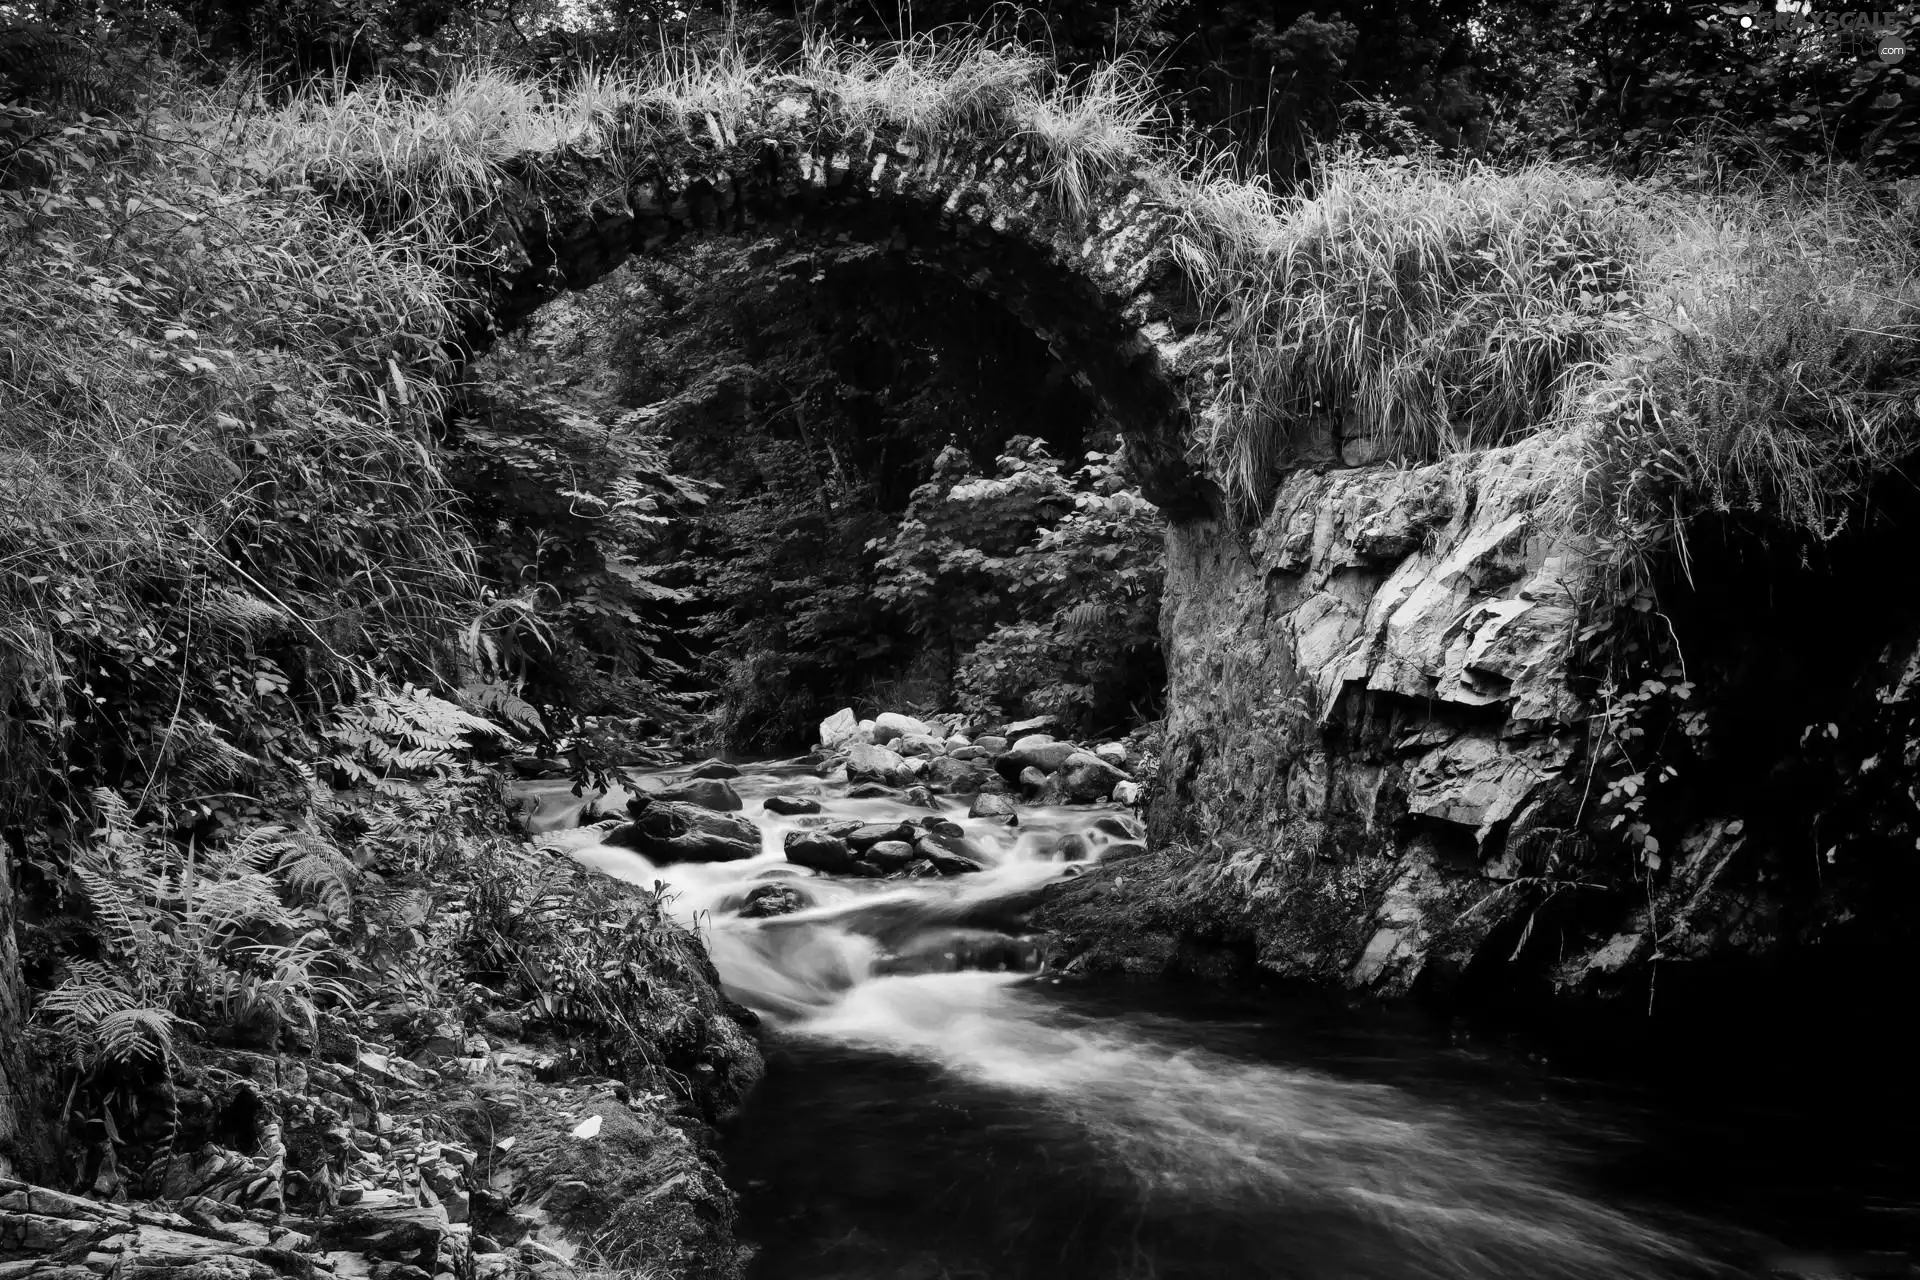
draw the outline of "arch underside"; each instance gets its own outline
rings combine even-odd
[[[1162,249],[1171,218],[1137,175],[1120,175],[1097,193],[1086,221],[1068,218],[1020,157],[959,150],[926,154],[911,144],[869,136],[859,149],[773,137],[732,150],[733,165],[715,163],[706,177],[661,176],[665,163],[614,165],[601,158],[576,157],[569,165],[530,165],[502,202],[492,239],[510,265],[490,281],[493,326],[510,330],[558,292],[586,288],[635,254],[650,254],[691,237],[784,235],[818,243],[866,243],[900,255],[901,265],[936,270],[991,298],[1042,339],[1081,381],[1129,444],[1127,454],[1147,497],[1176,517],[1214,509],[1212,488],[1197,476],[1185,457],[1188,423],[1212,386],[1213,350],[1179,273]]]

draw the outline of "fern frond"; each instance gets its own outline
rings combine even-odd
[[[298,831],[291,833],[277,871],[297,900],[312,900],[333,920],[343,920],[351,914],[354,891],[361,874],[351,860],[325,839],[312,832]]]
[[[147,904],[128,891],[127,878],[117,874],[98,849],[88,849],[75,859],[72,870],[101,928],[101,942],[108,951],[136,957],[147,946],[152,934],[151,911]]]
[[[1115,611],[1111,605],[1097,601],[1084,601],[1064,610],[1059,617],[1062,629],[1067,635],[1084,636],[1095,632],[1114,621]]]
[[[189,942],[217,945],[248,929],[297,927],[296,918],[285,906],[273,881],[263,873],[248,873],[205,883],[192,906],[184,923]]]
[[[483,716],[503,719],[518,729],[544,735],[546,731],[545,723],[537,708],[520,696],[520,691],[506,681],[472,681],[459,690],[461,698]]]
[[[211,631],[244,640],[254,640],[285,630],[291,626],[291,620],[281,608],[249,594],[218,586],[209,587],[201,607],[201,615]]]
[[[168,1011],[147,1007],[116,1010],[100,1018],[93,1028],[94,1060],[101,1063],[129,1064],[141,1061],[163,1061],[174,1054],[174,1029],[179,1020]]]
[[[162,763],[166,771],[185,786],[188,792],[210,792],[220,790],[236,780],[264,767],[264,761],[234,746],[219,727],[203,717],[196,716],[177,725]]]

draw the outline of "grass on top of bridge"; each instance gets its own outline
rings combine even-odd
[[[919,140],[958,136],[1026,146],[1041,159],[1063,209],[1083,215],[1108,174],[1142,170],[1184,217],[1172,246],[1232,348],[1228,412],[1207,417],[1194,444],[1226,491],[1257,506],[1302,429],[1336,421],[1342,439],[1368,441],[1377,456],[1409,460],[1505,444],[1547,428],[1583,430],[1588,467],[1567,486],[1584,526],[1644,547],[1683,539],[1688,511],[1748,508],[1816,537],[1829,536],[1858,492],[1920,440],[1914,371],[1920,215],[1836,169],[1813,180],[1758,162],[1733,175],[1706,144],[1650,180],[1546,161],[1503,165],[1448,159],[1430,151],[1389,158],[1336,148],[1322,156],[1307,188],[1284,196],[1168,146],[1163,109],[1138,66],[1123,61],[1070,83],[1039,53],[972,40],[924,40],[877,48],[815,44],[780,66],[725,53],[673,57],[548,83],[482,67],[459,72],[431,96],[376,83],[315,89],[274,118],[266,136],[287,165],[319,166],[366,188],[398,192],[404,228],[423,242],[456,245],[468,211],[490,200],[500,167],[517,156],[571,146],[641,155],[700,131],[740,132],[781,97],[811,95],[827,129],[894,129]]]
[[[1339,150],[1324,157],[1309,188],[1289,197],[1227,176],[1196,184],[1177,249],[1232,344],[1231,410],[1203,425],[1196,446],[1227,491],[1257,509],[1305,425],[1332,419],[1345,440],[1370,440],[1382,457],[1412,461],[1506,444],[1541,431],[1575,431],[1584,465],[1551,490],[1544,523],[1587,533],[1634,577],[1669,551],[1685,562],[1688,525],[1702,512],[1734,512],[1817,541],[1832,538],[1858,511],[1867,490],[1920,447],[1920,201],[1839,169],[1796,174],[1756,156],[1741,170],[1725,163],[1725,138],[1646,180],[1545,162],[1499,167],[1426,155],[1386,158]]]
[[[639,159],[715,129],[737,136],[781,98],[812,96],[824,127],[839,130],[894,129],[917,141],[960,137],[1021,142],[1033,150],[1058,201],[1076,215],[1084,213],[1101,178],[1159,155],[1163,109],[1142,66],[1124,58],[1069,84],[1037,53],[982,42],[920,39],[881,48],[812,43],[792,63],[764,63],[731,51],[673,54],[555,79],[531,78],[485,64],[457,69],[435,92],[423,94],[380,80],[350,85],[319,81],[267,122],[262,144],[279,167],[328,176],[357,190],[389,192],[395,229],[426,243],[458,248],[466,215],[492,200],[502,167],[517,158],[572,148]]]

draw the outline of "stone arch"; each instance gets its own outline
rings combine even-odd
[[[739,118],[751,124],[733,131],[712,116],[664,131],[658,119],[624,121],[600,149],[522,155],[510,163],[482,231],[497,263],[484,281],[493,329],[509,329],[559,292],[587,287],[629,258],[689,237],[789,230],[799,236],[881,244],[919,265],[943,271],[991,297],[1049,344],[1121,430],[1145,494],[1177,519],[1215,509],[1214,491],[1185,456],[1190,423],[1214,395],[1218,349],[1165,246],[1176,217],[1147,171],[1112,173],[1093,186],[1083,216],[1070,212],[1054,194],[1041,162],[1017,140],[952,137],[916,141],[895,130],[845,131],[825,122],[816,102],[765,90]]]

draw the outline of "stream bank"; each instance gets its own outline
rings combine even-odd
[[[354,907],[357,927],[342,963],[358,978],[356,1000],[276,1037],[212,1036],[179,1045],[158,1082],[131,1072],[69,1100],[66,1139],[39,1166],[66,1189],[0,1177],[0,1274],[14,1280],[141,1276],[154,1280],[564,1280],[616,1271],[737,1280],[751,1254],[737,1240],[735,1199],[721,1176],[715,1128],[735,1111],[762,1071],[748,1012],[727,998],[699,940],[664,912],[657,898],[506,835],[499,787],[485,782],[456,794],[455,838],[444,846],[416,829],[421,846],[453,853],[428,875],[370,863]]]
[[[1664,564],[1630,593],[1592,539],[1570,524],[1559,496],[1580,465],[1578,439],[1548,431],[1518,444],[1411,466],[1374,461],[1362,442],[1304,439],[1258,511],[1183,516],[1170,525],[1163,640],[1170,676],[1164,746],[1150,812],[1152,856],[1059,887],[1038,915],[1071,971],[1292,984],[1570,1025],[1592,1018],[1610,1035],[1665,1014],[1657,1039],[1704,1018],[1727,1030],[1756,1010],[1839,1021],[1838,1006],[1873,1019],[1879,993],[1915,974],[1913,841],[1920,829],[1910,788],[1920,688],[1911,558],[1898,550],[1912,501],[1888,493],[1874,522],[1809,553],[1730,517],[1696,522],[1689,562]]]

